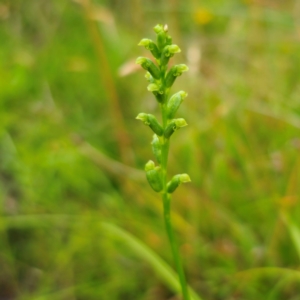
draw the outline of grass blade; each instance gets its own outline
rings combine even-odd
[[[103,229],[116,238],[126,243],[137,255],[148,263],[171,290],[177,293],[181,293],[181,288],[176,274],[170,266],[163,260],[153,251],[147,246],[131,234],[120,228],[115,225],[109,223],[103,222],[102,225]],[[189,288],[189,292],[191,296],[191,300],[202,300],[191,288]]]

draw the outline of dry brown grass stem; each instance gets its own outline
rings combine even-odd
[[[96,21],[89,17],[93,14],[93,6],[89,0],[80,1],[84,11],[84,15],[88,31],[92,40],[96,53],[98,61],[98,69],[100,77],[101,82],[104,88],[108,98],[108,102],[110,106],[110,111],[111,117],[114,123],[114,127],[113,132],[117,141],[120,156],[122,161],[126,163],[130,163],[132,161],[130,153],[130,140],[125,124],[122,112],[120,105],[119,98],[117,90],[111,68],[109,64],[102,37],[97,25]]]

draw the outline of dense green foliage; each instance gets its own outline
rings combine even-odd
[[[191,71],[176,80],[176,90],[188,90],[188,99],[180,109],[180,115],[193,125],[175,133],[178,143],[170,145],[170,175],[185,171],[192,177],[192,183],[178,188],[172,199],[173,218],[189,283],[202,299],[277,300],[299,298],[300,220],[300,99],[300,44],[299,1],[236,0],[214,1],[121,1],[45,1],[2,0],[0,6],[0,299],[45,300],[78,300],[115,299],[160,300],[176,297],[170,283],[158,272],[152,257],[122,231],[112,229],[113,224],[135,237],[172,265],[172,259],[161,218],[162,204],[148,185],[143,170],[145,158],[151,157],[151,134],[133,118],[142,110],[157,116],[158,108],[147,91],[140,67],[135,65],[135,58],[142,53],[136,43],[158,23],[167,23],[173,38],[183,51],[172,58],[172,65],[185,62]]]

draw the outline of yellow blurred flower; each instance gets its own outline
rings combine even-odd
[[[195,23],[202,24],[206,24],[210,22],[213,18],[213,14],[208,10],[204,8],[199,8],[195,11],[194,15],[194,19]]]

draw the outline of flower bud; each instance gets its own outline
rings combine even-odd
[[[157,46],[152,40],[148,39],[142,39],[139,43],[138,45],[140,46],[144,46],[147,50],[150,50],[152,54],[155,58],[159,58],[160,57],[160,53]]]
[[[160,72],[156,65],[155,65],[151,59],[144,57],[138,57],[136,61],[137,64],[139,64],[152,75],[155,79],[159,79],[160,77]]]
[[[180,64],[172,67],[167,74],[165,80],[165,86],[167,87],[171,87],[173,84],[176,78],[182,74],[184,72],[188,71],[188,67],[184,64]]]
[[[164,55],[167,56],[172,56],[176,53],[180,53],[181,51],[181,50],[177,45],[173,44],[172,45],[168,45],[164,48],[163,52],[164,50]]]
[[[166,33],[168,30],[168,26],[166,25],[164,26],[160,24],[159,24],[154,27],[154,31],[156,32],[157,36],[157,45],[159,50],[161,51],[164,47],[166,44],[166,38],[167,34]]]
[[[187,93],[183,91],[179,91],[170,98],[167,104],[167,115],[168,119],[170,119],[174,118],[175,115],[182,102],[187,95]]]
[[[154,191],[159,192],[163,189],[162,181],[161,176],[160,167],[155,167],[155,166],[154,162],[150,160],[150,162],[149,160],[145,166],[146,176],[146,177],[150,185]]]
[[[152,92],[156,98],[159,103],[163,102],[164,98],[165,98],[163,94],[164,94],[163,89],[162,91],[162,86],[155,83],[152,83],[147,86],[148,91]]]
[[[166,38],[166,43],[167,45],[171,45],[172,43],[172,37],[169,35],[167,35]]]
[[[140,120],[146,125],[150,127],[154,133],[155,133],[159,136],[162,136],[163,134],[163,129],[162,127],[157,120],[154,115],[150,114],[143,113],[139,113],[139,115],[135,118],[139,120]]]
[[[146,172],[151,170],[155,169],[155,163],[151,160],[150,160],[145,164],[145,168],[144,168]]]
[[[151,143],[152,147],[152,151],[156,159],[159,164],[161,163],[161,146],[160,141],[157,135],[155,133],[153,136],[153,139]]]
[[[162,52],[161,59],[161,65],[166,65],[171,57],[176,53],[182,52],[181,51],[181,50],[178,46],[173,44],[174,45],[169,45],[165,46]]]
[[[153,94],[158,102],[160,103],[164,102],[165,96],[165,95],[156,91],[154,91]]]
[[[152,83],[147,86],[147,90],[151,92],[159,92],[161,88],[158,84],[154,83]]]
[[[172,180],[167,183],[167,192],[169,193],[173,193],[181,183],[183,183],[190,182],[191,180],[188,174],[184,173],[185,174],[181,174],[175,175],[172,179]]]
[[[155,81],[155,80],[149,72],[146,72],[145,76],[146,80],[150,82],[150,83],[154,83]]]
[[[155,32],[156,33],[160,33],[158,32],[164,31],[164,26],[162,24],[158,24],[153,28]]]
[[[169,124],[165,130],[164,132],[164,136],[167,138],[171,138],[170,137],[174,132],[182,127],[186,126],[188,125],[185,120],[186,119],[180,118],[176,119],[173,119]]]
[[[150,124],[149,125],[149,126],[153,131],[155,133],[159,136],[162,136],[163,134],[163,129],[162,127],[157,120],[154,115],[150,114],[148,114],[148,120]]]

